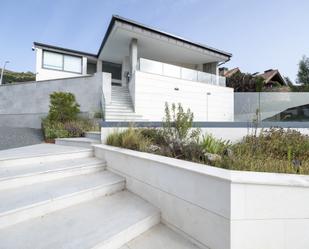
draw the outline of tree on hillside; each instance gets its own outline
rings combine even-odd
[[[299,67],[297,77],[297,81],[298,83],[302,83],[306,85],[309,85],[309,58],[305,56],[303,56],[299,64]]]

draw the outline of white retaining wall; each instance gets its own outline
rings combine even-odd
[[[304,249],[309,248],[309,239],[308,235],[309,227],[309,176],[264,173],[231,171],[161,156],[103,145],[95,145],[95,156],[106,160],[109,169],[125,177],[128,189],[160,208],[162,221],[177,231],[182,233],[203,248],[216,249]]]
[[[141,114],[145,118],[152,121],[162,121],[164,114],[165,102],[172,103],[181,103],[184,108],[190,108],[194,115],[194,121],[233,121],[234,115],[234,94],[232,88],[222,87],[198,82],[168,77],[139,71],[135,71],[135,82],[134,86],[131,86],[131,95],[134,88],[134,96],[133,100],[136,113]],[[210,92],[210,96],[206,94]]]

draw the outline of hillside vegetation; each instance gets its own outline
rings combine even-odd
[[[34,81],[35,81],[35,74],[31,72],[16,72],[8,70],[5,70],[4,73],[3,80],[3,84],[7,84],[19,82]],[[3,69],[0,69],[0,74],[2,70]]]

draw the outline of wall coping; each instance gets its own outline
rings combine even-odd
[[[239,171],[224,169],[178,159],[166,157],[149,153],[142,152],[106,145],[101,144],[99,145],[93,145],[94,148],[101,149],[108,151],[120,153],[124,155],[160,163],[167,165],[165,166],[173,167],[204,175],[237,184],[267,185],[275,186],[279,186],[302,187],[309,188],[309,175],[299,175],[291,174],[275,173],[259,172]]]
[[[95,75],[81,75],[83,76],[78,76],[62,78],[52,79],[36,81],[32,81],[16,82],[4,84],[0,85],[0,87],[6,87],[22,85],[31,84],[37,84],[48,83],[52,83],[56,81],[70,80],[74,79],[87,78],[93,77]]]

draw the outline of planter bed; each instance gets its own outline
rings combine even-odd
[[[309,176],[300,175],[238,171],[233,171],[147,153],[141,152],[105,145],[94,145],[96,157],[106,160],[109,169],[126,177],[128,189],[160,208],[162,222],[185,235],[203,248],[220,249],[304,249],[309,248]]]

